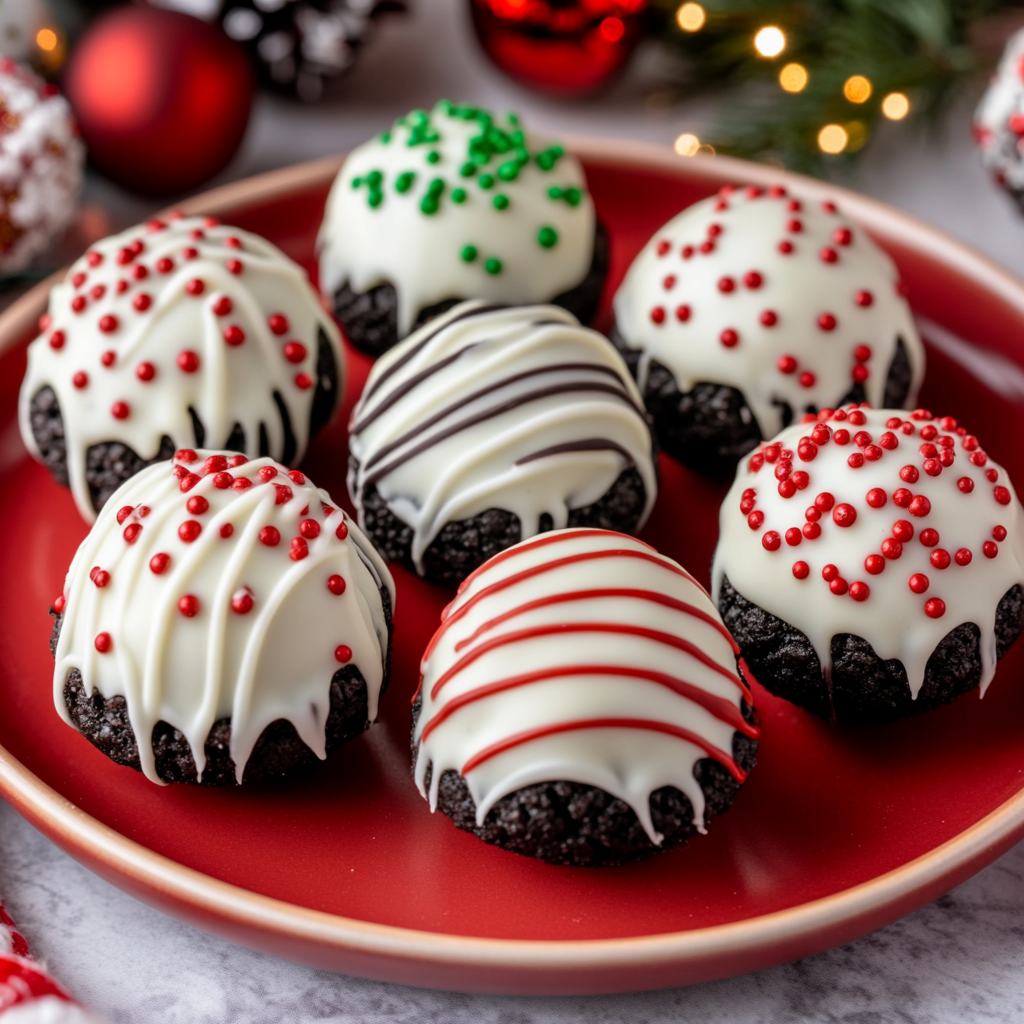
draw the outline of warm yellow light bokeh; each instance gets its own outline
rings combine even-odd
[[[784,34],[777,26],[765,26],[758,31],[754,40],[754,47],[760,55],[766,57],[776,57],[785,49],[786,39]]]
[[[909,99],[902,93],[895,92],[887,95],[884,99],[882,105],[882,111],[885,116],[892,120],[901,120],[909,113],[910,107]]]
[[[839,124],[829,124],[821,129],[817,139],[819,147],[824,153],[832,155],[840,153],[846,148],[849,138],[847,131]]]
[[[809,78],[807,70],[801,65],[797,63],[790,63],[783,67],[779,75],[779,83],[782,89],[791,93],[797,93],[803,90],[807,85]]]
[[[844,95],[847,100],[853,103],[860,104],[866,102],[870,97],[872,93],[872,86],[870,81],[865,77],[861,75],[854,75],[847,79],[844,85],[843,90]]]
[[[674,145],[675,152],[681,156],[694,156],[701,147],[701,142],[697,136],[691,133],[683,133],[676,138]]]
[[[696,32],[702,28],[706,20],[706,14],[703,7],[698,3],[688,2],[682,4],[677,11],[677,23],[682,30],[688,32]]]
[[[49,28],[43,28],[38,31],[36,37],[36,43],[40,49],[47,52],[55,49],[58,44],[58,38],[55,32]]]
[[[861,120],[855,120],[846,123],[844,126],[848,136],[848,142],[846,148],[848,152],[856,152],[862,148],[866,143],[868,139],[868,133],[867,126]]]

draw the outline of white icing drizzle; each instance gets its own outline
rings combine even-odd
[[[838,403],[858,380],[863,383],[867,402],[880,406],[898,338],[902,338],[913,373],[907,404],[913,404],[923,375],[925,355],[907,303],[899,293],[898,269],[862,229],[847,222],[830,203],[822,206],[792,199],[782,189],[730,189],[690,206],[657,231],[633,263],[613,301],[617,326],[628,346],[642,351],[638,375],[643,392],[651,358],[670,369],[684,394],[700,381],[730,385],[743,393],[764,438],[783,429],[783,402],[798,414]]]
[[[25,67],[4,59],[0,64],[0,108],[3,112],[0,135],[0,217],[8,221],[16,234],[11,238],[9,231],[0,247],[0,268],[5,274],[20,271],[47,248],[74,220],[82,181],[85,152],[67,100]],[[22,34],[35,18],[27,18],[19,7],[18,30]],[[11,8],[5,8],[0,18],[11,15]],[[11,36],[4,35],[5,50]],[[32,40],[37,29],[31,28]]]
[[[389,281],[397,290],[399,338],[408,334],[421,310],[446,299],[475,297],[507,303],[545,302],[583,282],[592,261],[596,220],[580,162],[568,154],[544,158],[544,144],[522,129],[514,115],[498,115],[441,101],[429,113],[418,111],[398,120],[391,130],[351,151],[331,190],[319,239],[321,289],[332,295],[346,282],[358,293]],[[422,212],[434,181],[443,182],[436,213]],[[379,205],[370,205],[371,190],[366,179],[380,173]],[[502,178],[501,166],[517,163],[517,151],[523,160],[510,181]],[[505,138],[495,146],[472,140],[487,137],[487,126]],[[558,240],[548,247],[539,241],[541,230],[552,228]],[[399,191],[402,175],[415,174],[406,191]],[[488,272],[488,260],[499,260],[499,272]],[[476,250],[473,260],[462,257],[467,245]],[[499,210],[494,201],[503,195],[509,203]],[[477,169],[464,177],[461,169],[468,164]],[[457,202],[456,189],[465,193],[462,202]],[[551,189],[561,190],[557,199],[548,194]]]
[[[40,336],[29,346],[27,371],[19,399],[20,430],[27,448],[38,457],[28,418],[31,399],[44,385],[54,389],[62,413],[71,488],[81,514],[90,522],[95,516],[85,475],[85,456],[90,445],[119,440],[145,459],[156,457],[164,434],[180,445],[195,440],[191,406],[204,426],[208,443],[225,443],[237,423],[244,430],[247,452],[257,454],[261,424],[265,429],[271,453],[284,461],[286,436],[274,393],[281,395],[297,448],[290,462],[300,462],[308,442],[311,409],[316,387],[319,331],[323,330],[334,354],[342,392],[344,364],[337,327],[324,311],[302,268],[269,242],[256,235],[201,217],[154,221],[101,241],[70,267],[63,281],[52,289]]]
[[[731,760],[734,731],[759,735],[740,715],[747,688],[736,673],[735,648],[707,592],[675,562],[634,538],[607,531],[582,529],[553,532],[521,543],[491,559],[463,583],[421,661],[421,709],[414,733],[417,786],[435,810],[442,773],[451,769],[463,775],[476,805],[478,825],[499,799],[527,785],[564,780],[599,787],[630,804],[654,844],[662,842],[651,820],[649,797],[659,787],[674,786],[692,801],[695,826],[704,830],[704,795],[692,771],[699,760],[710,756],[724,764],[742,781],[745,773]],[[433,767],[429,795],[426,786],[427,767]]]
[[[1024,57],[1024,29],[1010,36],[997,68],[975,113],[972,133],[981,153],[983,164],[998,183],[1012,192],[1024,191],[1024,157],[1021,152],[1021,140],[1024,136],[1024,79],[1021,74],[1021,62]]]
[[[602,335],[581,326],[571,314],[556,306],[497,308],[469,301],[433,320],[383,356],[373,368],[352,419],[350,447],[359,469],[350,470],[349,489],[361,517],[365,489],[372,483],[395,514],[413,528],[412,557],[421,573],[423,553],[446,523],[466,519],[493,507],[517,514],[524,538],[539,532],[541,514],[550,514],[556,529],[566,526],[570,510],[591,504],[605,494],[624,469],[635,467],[644,484],[647,499],[640,526],[654,504],[657,488],[650,435],[639,394],[624,362]]]
[[[791,426],[744,461],[720,511],[720,540],[714,557],[712,594],[718,595],[724,575],[742,596],[808,635],[828,680],[831,669],[831,638],[847,632],[868,639],[879,658],[902,661],[914,699],[920,691],[929,657],[946,634],[962,623],[975,623],[981,632],[982,696],[996,667],[995,616],[998,602],[1014,584],[1024,584],[1024,550],[1018,501],[1007,475],[951,417],[934,420],[928,411],[873,410],[851,406],[832,415],[824,409],[818,420]],[[824,443],[807,442],[816,428]]]
[[[150,738],[155,723],[163,719],[187,736],[200,776],[205,764],[204,742],[215,720],[231,718],[231,753],[240,782],[255,742],[268,724],[282,718],[292,722],[300,738],[323,759],[331,677],[342,664],[356,664],[367,685],[369,720],[375,720],[388,638],[379,586],[386,585],[394,603],[393,580],[369,541],[321,489],[267,457],[250,461],[226,452],[182,450],[172,462],[155,463],[124,483],[102,510],[71,564],[61,600],[64,618],[56,654],[53,695],[60,715],[71,724],[62,693],[70,669],[80,670],[85,692],[125,696],[145,775],[158,782]],[[168,555],[169,561],[157,573],[153,558]]]

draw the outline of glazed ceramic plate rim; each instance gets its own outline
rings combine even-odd
[[[791,959],[852,939],[926,902],[993,860],[1024,833],[1024,789],[974,825],[920,857],[860,885],[779,912],[695,930],[613,939],[571,941],[503,940],[408,929],[346,918],[284,902],[223,882],[153,852],[89,816],[44,783],[0,745],[0,796],[73,856],[137,897],[241,943],[363,976],[430,986],[482,991],[529,993],[595,993],[709,980]],[[889,236],[898,230],[901,243],[933,254],[964,276],[978,280],[1024,316],[1024,285],[986,258],[921,221],[861,195],[800,176],[723,157],[687,159],[650,144],[577,137],[568,141],[574,153],[603,162],[677,173],[695,182],[728,180],[762,186],[782,182],[803,199],[840,198],[846,212],[870,231]],[[331,157],[268,173],[210,191],[178,205],[185,213],[229,217],[234,210],[330,180],[344,158]],[[44,308],[54,276],[33,288],[0,317],[0,351],[27,333]]]

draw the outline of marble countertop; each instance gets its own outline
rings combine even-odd
[[[34,949],[68,989],[114,1024],[375,1024],[434,1021],[473,1024],[652,1024],[683,1020],[708,1024],[889,1024],[999,1024],[1024,1019],[1024,843],[956,890],[904,919],[846,946],[746,977],[675,990],[619,996],[580,998],[495,997],[435,992],[341,976],[258,954],[193,929],[134,900],[81,867],[0,802],[0,894]],[[669,143],[682,131],[701,131],[710,113],[704,105],[668,108],[647,102],[647,86],[656,74],[653,55],[641,53],[634,72],[596,103],[550,103],[521,90],[491,69],[470,39],[464,0],[421,0],[410,17],[387,23],[361,59],[341,95],[322,107],[300,108],[274,97],[260,97],[245,145],[219,182],[349,148],[413,106],[429,105],[439,96],[517,108],[539,128]],[[942,134],[929,138],[889,124],[851,185],[931,221],[1024,276],[1024,220],[984,176],[968,137],[971,98],[965,98]],[[114,227],[127,226],[156,207],[98,180],[89,181],[86,199],[104,209]]]

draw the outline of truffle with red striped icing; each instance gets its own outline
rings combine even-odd
[[[1002,656],[1021,631],[1024,614],[1024,547],[1020,507],[1006,472],[989,457],[975,436],[951,417],[935,417],[928,411],[875,410],[854,405],[826,410],[762,443],[744,462],[720,512],[720,540],[715,554],[712,594],[758,680],[770,690],[828,718],[893,719],[948,702],[975,686],[985,691]]]
[[[754,762],[759,732],[748,687],[737,667],[736,648],[707,593],[682,567],[635,538],[603,530],[575,529],[543,534],[496,555],[465,580],[423,656],[414,730],[415,780],[433,810],[439,807],[460,826],[492,844],[559,864],[602,865],[628,862],[680,844],[729,807]]]
[[[635,374],[663,447],[683,462],[709,474],[732,473],[739,457],[805,412],[856,400],[894,407],[913,402],[923,374],[924,354],[895,264],[865,233],[832,204],[794,198],[783,188],[723,189],[718,195],[690,206],[658,230],[633,263],[614,300],[616,322],[611,336]]]

